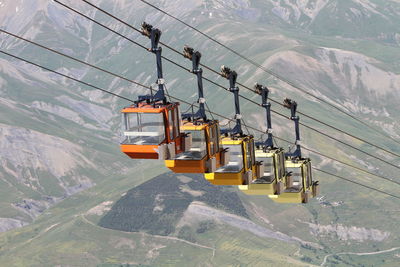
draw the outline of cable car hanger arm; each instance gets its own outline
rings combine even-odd
[[[141,26],[141,31],[142,35],[147,36],[151,41],[151,48],[147,49],[156,55],[157,73],[157,80],[158,90],[154,96],[152,90],[150,95],[145,95],[139,96],[139,101],[146,101],[154,103],[160,101],[162,101],[166,105],[167,101],[164,90],[164,86],[165,82],[163,77],[162,62],[162,49],[159,45],[160,38],[162,33],[160,30],[145,22],[143,22]]]
[[[242,135],[243,133],[241,125],[241,120],[242,116],[240,112],[239,92],[239,88],[236,86],[237,74],[235,71],[233,71],[229,68],[223,65],[222,67],[221,65],[221,76],[229,80],[230,88],[229,86],[229,91],[233,93],[234,94],[235,110],[235,116],[236,124],[234,128],[232,129],[222,130],[221,132],[225,134],[228,133],[232,133],[233,135],[237,134]]]
[[[191,119],[194,121],[200,118],[204,120],[205,121],[207,121],[207,118],[205,110],[205,102],[202,77],[203,70],[199,67],[200,65],[201,53],[198,51],[194,51],[194,49],[188,46],[184,46],[183,56],[188,59],[192,61],[192,70],[191,72],[197,76],[198,92],[198,96],[199,110],[195,113],[183,114],[182,117],[184,119],[189,118],[187,119]]]
[[[287,156],[296,159],[300,159],[302,158],[300,142],[300,135],[299,122],[300,118],[296,115],[297,107],[297,102],[294,101],[290,99],[286,98],[283,103],[284,107],[285,107],[291,110],[291,115],[290,119],[294,121],[295,123],[295,127],[296,143],[295,141],[296,146],[296,150],[292,153],[290,153],[290,152],[286,154]]]
[[[255,91],[262,96],[262,106],[266,109],[267,129],[266,134],[267,132],[267,139],[263,142],[257,142],[256,145],[265,148],[274,148],[272,131],[271,110],[271,104],[272,103],[268,102],[269,89],[265,86],[264,86],[257,83],[255,85]]]

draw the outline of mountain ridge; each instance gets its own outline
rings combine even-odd
[[[0,234],[0,256],[11,260],[17,254],[26,265],[34,254],[53,263],[63,265],[69,260],[100,264],[129,262],[129,245],[118,255],[120,248],[95,248],[96,241],[113,242],[114,234],[106,234],[82,222],[79,215],[107,201],[116,202],[129,189],[156,176],[139,167],[146,162],[132,160],[124,156],[118,149],[120,126],[119,110],[128,103],[2,55],[0,59],[0,162],[0,231],[7,230]],[[375,0],[347,1],[298,0],[294,1],[198,1],[194,3],[167,0],[154,3],[289,80],[334,104],[396,138],[400,135],[398,102],[400,98],[400,32],[400,2]],[[325,256],[345,251],[360,252],[397,247],[396,202],[390,199],[316,172],[313,176],[321,181],[322,196],[306,206],[277,205],[262,197],[248,197],[236,192],[252,222],[321,246],[317,249],[303,245],[287,245],[268,238],[254,237],[247,232],[241,232],[225,222],[202,234],[196,233],[198,225],[179,226],[176,234],[189,238],[196,238],[216,248],[216,256],[210,261],[210,251],[196,255],[198,265],[206,260],[210,265],[243,264],[267,262],[278,264],[292,259],[299,265],[320,264]],[[155,80],[154,56],[69,11],[54,2],[17,0],[0,3],[0,22],[1,28],[148,85]],[[299,110],[398,153],[400,148],[392,142],[364,128],[341,114],[268,75],[168,17],[157,12],[139,1],[115,1],[92,1],[138,28],[144,20],[163,30],[162,41],[178,49],[186,43],[203,53],[203,63],[217,70],[223,64],[239,72],[239,81],[249,86],[258,81],[271,88],[271,97],[278,100],[289,97],[299,102]],[[1,33],[1,49],[133,99],[146,90],[9,37]],[[356,152],[302,128],[303,143],[307,146],[341,160],[389,177],[397,178],[397,171]],[[164,61],[165,78],[170,93],[190,102],[195,102],[196,85],[193,77]],[[369,176],[365,176],[322,157],[304,152],[316,166],[388,192],[396,192],[396,188]],[[231,96],[205,81],[205,93],[210,107],[216,112],[229,116],[234,115]],[[79,1],[64,1],[70,6],[78,9],[146,46],[149,41]],[[164,259],[174,263],[167,254],[180,255],[179,246],[171,242],[163,244],[151,258],[140,261],[147,251],[141,251],[131,260],[141,264],[160,265]],[[345,229],[344,236],[353,229],[379,230],[390,235],[381,241],[367,240],[341,240],[335,231]],[[397,160],[348,137],[302,117],[303,122],[336,137],[397,164]],[[265,130],[264,112],[245,101],[241,102],[246,123]],[[292,122],[273,115],[274,134],[294,141]],[[327,264],[371,264],[362,255],[328,257]],[[389,266],[396,260],[394,250],[390,257],[377,256],[373,263]],[[165,56],[189,68],[191,63],[165,49]],[[74,237],[83,244],[75,244],[67,234],[76,231],[85,238]],[[65,261],[52,258],[61,252],[64,245],[68,251]],[[225,86],[226,82],[205,70],[205,76]],[[149,251],[160,245],[149,237],[145,242]],[[84,216],[97,225],[101,217],[95,213]],[[257,102],[262,101],[241,87],[239,92]],[[176,188],[178,193],[188,195],[193,190],[189,187]],[[161,162],[152,162],[147,168],[163,169]],[[83,251],[90,251],[91,260],[83,258]],[[184,245],[185,255],[193,255],[193,251]],[[136,244],[140,237],[140,233],[129,240]],[[275,109],[289,116],[289,112],[273,105]],[[213,227],[213,222],[205,222],[203,228]],[[9,246],[26,250],[10,251]],[[234,253],[243,259],[231,259]],[[24,247],[31,242],[37,247]],[[278,145],[287,148],[279,140]],[[262,249],[269,251],[263,256]]]

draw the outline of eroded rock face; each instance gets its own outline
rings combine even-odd
[[[362,227],[349,226],[345,226],[341,224],[329,225],[322,225],[318,224],[308,223],[311,233],[316,236],[329,236],[337,238],[343,241],[353,240],[361,242],[366,241],[376,241],[381,242],[385,240],[390,236],[390,232],[383,231],[376,229],[369,229]]]
[[[64,198],[57,198],[46,196],[42,198],[44,199],[39,200],[29,199],[24,199],[16,203],[12,204],[12,207],[23,212],[33,219],[34,219],[42,213],[47,209],[58,202]]]
[[[15,169],[7,169],[10,173],[14,174],[13,176],[22,178],[20,171],[22,167],[31,167],[35,169],[42,169],[49,170],[54,176],[59,177],[67,175],[70,171],[81,164],[79,158],[85,162],[90,162],[80,154],[81,150],[78,146],[64,139],[27,129],[0,124],[0,148],[2,152],[2,165],[11,164]]]
[[[391,92],[397,93],[398,96],[400,92],[400,75],[396,75],[395,73],[385,71],[375,65],[381,63],[376,60],[360,54],[339,49],[321,47],[316,52],[319,64],[326,66],[326,72],[331,78],[333,82],[337,84],[339,88],[348,88],[354,96],[356,90],[363,89],[367,93],[376,95],[378,97],[382,97]],[[341,94],[349,94],[345,91],[342,91]]]
[[[1,155],[0,162],[6,173],[14,177],[20,182],[35,190],[45,189],[46,186],[38,172],[43,171],[48,172],[58,180],[58,185],[65,190],[68,195],[80,190],[75,186],[86,188],[90,187],[92,183],[89,178],[76,176],[73,179],[77,182],[73,184],[62,179],[73,174],[75,169],[81,166],[94,166],[82,153],[82,149],[77,145],[67,140],[28,129],[16,127],[0,124],[0,143]]]
[[[26,214],[33,219],[39,215],[45,210],[67,196],[71,195],[94,185],[94,182],[89,178],[83,175],[78,174],[77,169],[89,166],[94,166],[92,162],[84,155],[81,147],[65,139],[24,128],[0,124],[0,148],[1,152],[0,163],[2,176],[5,182],[12,188],[24,187],[33,192],[38,193],[43,196],[39,199],[30,199],[26,198],[14,201],[12,207]],[[9,219],[4,222],[2,229],[6,231],[26,224],[27,223]],[[56,195],[51,196],[47,193],[52,193]]]
[[[322,78],[331,83],[322,83],[320,91],[323,95],[334,88],[340,98],[346,98],[355,100],[359,103],[361,98],[360,91],[363,97],[368,99],[383,98],[391,94],[400,99],[400,75],[380,69],[376,65],[383,63],[358,53],[337,49],[321,47],[315,50],[315,56],[314,57],[293,51],[286,51],[277,53],[270,57],[263,64],[280,71],[281,72],[285,71],[289,73],[298,74],[304,83],[317,83]],[[371,113],[374,115],[379,115],[386,116],[383,111],[378,112],[366,107],[349,107],[348,108],[355,112]]]
[[[9,218],[0,218],[0,233],[3,232],[11,230],[17,228],[22,227],[28,224],[29,223],[20,220]]]
[[[277,1],[271,1],[274,6],[272,9],[273,14],[274,14],[289,23],[294,21],[298,22],[302,15],[307,16],[312,21],[319,13],[321,9],[323,9],[328,2],[328,0],[298,0],[294,2],[287,0],[279,0]]]

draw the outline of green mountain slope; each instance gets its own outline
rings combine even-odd
[[[110,190],[108,181],[99,184],[92,188],[71,197],[49,210],[31,225],[20,229],[3,234],[0,240],[0,254],[3,265],[24,266],[41,266],[70,265],[74,266],[112,264],[140,264],[154,266],[170,264],[193,266],[230,264],[245,263],[251,261],[278,263],[288,266],[287,260],[299,266],[303,266],[300,260],[290,258],[296,249],[291,243],[270,240],[251,234],[251,239],[248,239],[250,233],[219,223],[211,223],[212,219],[207,219],[208,223],[199,224],[197,229],[193,232],[194,240],[188,240],[190,227],[182,227],[183,231],[179,231],[177,235],[163,236],[142,233],[130,233],[103,228],[97,224],[100,218],[106,214],[112,204],[117,202],[116,207],[122,206],[117,201],[126,190],[127,185],[134,185],[133,178],[140,181],[136,175],[140,172],[142,177],[151,177],[157,174],[162,169],[158,167],[151,170],[147,164],[141,168],[126,176],[113,177],[114,187]],[[242,259],[233,256],[238,249],[247,251]],[[154,179],[157,180],[164,177],[172,178],[164,175]],[[146,188],[146,183],[138,187]]]
[[[316,172],[314,176],[322,185],[321,197],[306,206],[296,205],[278,205],[264,197],[247,197],[233,188],[223,189],[209,185],[195,176],[171,176],[160,163],[130,160],[120,152],[118,146],[120,121],[119,110],[128,103],[0,54],[0,257],[4,266],[64,266],[138,264],[154,266],[191,264],[195,266],[253,265],[264,266],[321,265],[324,261],[326,266],[396,266],[399,252],[398,205],[396,200]],[[400,135],[399,115],[400,85],[400,5],[399,1],[367,0],[336,1],[316,0],[294,1],[285,0],[251,1],[229,0],[175,1],[163,0],[154,3],[287,79],[357,116],[397,139]],[[78,58],[149,85],[155,81],[154,56],[49,0],[17,0],[0,2],[0,27]],[[300,110],[400,154],[398,145],[261,71],[247,62],[138,1],[92,1],[138,28],[143,20],[163,29],[162,40],[179,50],[186,44],[202,51],[202,62],[217,70],[223,64],[239,72],[239,81],[249,86],[257,82],[270,86],[272,98],[281,101],[285,96],[297,100]],[[106,74],[91,69],[0,33],[0,48],[130,98],[134,98],[145,90]],[[302,127],[303,144],[332,157],[398,180],[398,170]],[[400,191],[392,184],[357,172],[319,156],[306,153],[317,167],[395,194]],[[165,76],[169,92],[189,102],[196,101],[194,76],[164,61]],[[149,40],[96,11],[80,1],[64,2],[148,47]],[[229,116],[233,116],[232,98],[230,94],[205,81],[206,98],[213,111]],[[398,165],[397,159],[303,117],[301,121]],[[242,109],[247,124],[265,129],[264,111],[243,100]],[[273,115],[274,134],[293,140],[292,121]],[[189,68],[191,63],[165,48],[163,54]],[[226,81],[205,69],[204,76],[226,86]],[[241,94],[259,102],[259,97],[241,87]],[[287,111],[273,105],[273,109],[289,115]],[[135,224],[151,218],[145,227]],[[287,149],[287,143],[277,142]],[[134,234],[120,231],[139,231]]]

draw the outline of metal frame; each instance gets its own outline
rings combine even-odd
[[[285,107],[291,110],[291,115],[290,119],[295,122],[295,128],[296,140],[295,145],[296,143],[296,149],[295,151],[291,153],[291,152],[286,153],[286,157],[290,158],[294,160],[303,158],[302,157],[300,141],[300,135],[299,122],[300,118],[296,115],[297,107],[297,103],[294,101],[290,99],[286,98],[283,103],[284,107]]]
[[[205,102],[203,86],[202,75],[203,71],[201,67],[198,65],[200,65],[201,53],[198,51],[194,51],[194,49],[190,47],[186,46],[184,47],[184,51],[183,53],[184,57],[192,61],[192,70],[191,72],[197,76],[198,92],[198,96],[199,110],[195,113],[190,113],[181,115],[183,119],[188,119],[194,121],[195,121],[202,118],[205,123],[207,120],[207,118],[205,110]]]
[[[162,62],[162,48],[158,45],[159,43],[162,32],[160,30],[145,22],[143,22],[141,27],[142,34],[150,38],[151,42],[151,49],[147,49],[156,55],[157,74],[157,78],[158,90],[155,95],[151,90],[151,95],[145,95],[139,96],[139,102],[143,101],[147,101],[149,103],[153,103],[161,101],[163,104],[167,104],[167,101],[164,90],[165,82],[163,77]]]
[[[233,93],[234,94],[235,114],[236,124],[234,128],[232,129],[226,129],[221,131],[223,134],[230,133],[233,135],[236,135],[243,136],[243,133],[241,125],[241,120],[242,116],[240,112],[239,91],[239,87],[236,86],[237,74],[235,71],[233,71],[229,68],[223,65],[222,67],[221,65],[221,75],[227,79],[229,80],[230,88],[229,86],[229,91]]]
[[[268,102],[269,89],[265,86],[256,83],[255,88],[256,92],[262,96],[262,107],[264,107],[266,111],[267,131],[266,130],[267,135],[267,139],[263,142],[257,142],[256,145],[262,147],[264,151],[266,151],[270,149],[274,149],[272,129],[271,110],[271,104],[272,103]]]

